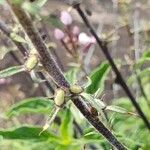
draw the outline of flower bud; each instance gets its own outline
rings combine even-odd
[[[83,88],[82,87],[77,85],[74,85],[70,87],[70,92],[74,94],[79,94],[83,92]]]
[[[72,33],[75,35],[79,35],[80,31],[79,27],[78,26],[74,26],[72,30]]]
[[[0,85],[2,85],[9,84],[11,81],[11,79],[0,78]]]
[[[70,25],[72,22],[72,18],[70,14],[66,11],[62,11],[61,14],[60,18],[61,22],[65,25]]]
[[[25,64],[26,69],[29,71],[30,71],[35,68],[38,63],[38,58],[37,54],[33,54],[29,55],[29,56]]]
[[[62,40],[64,37],[64,32],[61,30],[57,28],[54,30],[54,35],[57,40]]]
[[[89,38],[91,38],[91,43],[93,44],[97,43],[96,42],[95,36],[94,38],[93,36]]]
[[[85,44],[92,43],[92,44],[96,43],[96,41],[94,37],[91,37],[89,36],[85,33],[80,33],[79,36],[79,40],[80,44],[87,45]]]
[[[65,100],[65,92],[61,89],[57,89],[55,95],[54,101],[56,105],[60,107],[64,104]]]

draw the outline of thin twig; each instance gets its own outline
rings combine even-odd
[[[98,44],[105,56],[108,60],[111,66],[117,77],[117,79],[124,90],[130,99],[132,103],[141,117],[141,118],[145,124],[148,129],[150,130],[150,124],[147,118],[140,107],[136,100],[132,94],[130,90],[124,80],[120,72],[116,66],[111,56],[110,56],[108,48],[105,42],[101,41],[97,35],[95,31],[89,22],[89,21],[84,13],[80,7],[80,4],[76,4],[75,6],[74,4],[74,8],[75,8],[82,19],[87,27],[90,31],[91,33],[95,38]]]
[[[14,4],[15,3],[11,1],[13,0],[8,0],[9,3],[12,9],[19,21],[23,28],[37,50],[40,56],[40,60],[42,64],[45,69],[49,74],[54,82],[60,87],[64,89],[68,89],[70,86],[63,74],[59,68],[57,64],[52,57],[48,52],[48,50],[46,46],[43,42],[38,32],[34,27],[32,23],[32,21],[26,13],[21,9],[20,5]],[[97,116],[93,116],[85,105],[80,97],[73,96],[72,99],[73,102],[80,111],[85,117],[101,134],[115,147],[120,150],[125,150],[126,148],[123,144],[119,142],[115,136],[110,132],[98,118]]]
[[[1,20],[0,21],[0,30],[2,30],[4,34],[8,36],[13,42],[21,52],[25,55],[26,53],[26,49],[21,43],[16,41],[11,38],[11,34],[12,32],[10,28]]]

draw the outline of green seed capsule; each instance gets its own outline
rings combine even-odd
[[[64,104],[65,100],[65,92],[61,89],[57,89],[54,100],[55,104],[60,107],[61,106]]]
[[[28,58],[25,64],[26,69],[29,71],[30,71],[35,68],[38,63],[38,56],[33,54],[31,54]]]
[[[83,92],[83,88],[82,87],[77,85],[74,85],[70,87],[70,92],[74,94],[79,94]]]

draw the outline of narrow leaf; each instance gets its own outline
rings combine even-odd
[[[132,112],[130,112],[124,108],[117,106],[109,105],[111,106],[107,106],[105,110],[109,110],[112,111],[123,114],[128,114],[138,116],[138,115]]]
[[[9,109],[6,113],[6,114],[8,117],[12,117],[28,113],[38,113],[45,114],[50,113],[50,112],[53,107],[53,102],[46,98],[42,97],[33,97],[35,98],[31,98],[25,99],[16,104],[15,104],[9,108]]]
[[[13,31],[10,35],[13,40],[21,43],[27,43],[27,41],[22,37],[14,32]]]
[[[65,76],[71,85],[74,85],[77,81],[77,74],[79,70],[80,69],[75,68],[70,69],[67,73],[66,71]]]
[[[108,63],[107,62],[103,62],[100,66],[93,71],[90,76],[92,82],[91,85],[88,86],[86,90],[88,92],[86,93],[94,94],[100,87],[103,91],[104,86],[104,82],[110,69],[110,67]]]
[[[46,3],[48,0],[37,0],[36,5],[40,6],[38,7],[43,7]]]
[[[18,140],[46,140],[50,139],[51,140],[56,140],[59,138],[57,137],[51,133],[47,131],[44,131],[39,137],[39,132],[43,129],[39,127],[34,127],[24,126],[22,127],[21,127],[13,129],[9,129],[1,131],[0,132],[0,137],[1,135],[3,139]]]
[[[56,29],[56,27],[61,28],[65,27],[64,26],[62,22],[60,20],[58,16],[54,14],[50,14],[48,17],[42,18],[46,21],[47,21],[48,24],[55,27]]]
[[[12,66],[14,67],[10,67],[6,69],[0,71],[0,79],[3,78],[9,77],[18,73],[25,71],[25,70],[24,66]]]
[[[64,118],[61,125],[60,130],[61,137],[63,138],[65,143],[68,143],[71,139],[73,135],[72,131],[73,133],[73,120],[72,115],[69,109],[68,108],[65,114]]]

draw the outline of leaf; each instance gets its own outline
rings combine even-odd
[[[148,78],[150,75],[150,68],[145,68],[145,69],[139,72],[138,75],[141,79],[147,76]],[[133,84],[137,79],[136,80],[136,75],[135,74],[131,76],[130,76],[127,82],[129,83],[127,84]]]
[[[83,88],[86,88],[92,84],[92,81],[87,75],[86,79],[87,77],[87,81],[83,86]]]
[[[81,141],[85,144],[94,143],[92,142],[96,143],[94,142],[99,143],[100,143],[104,141],[103,137],[98,133],[96,132],[94,128],[88,128],[84,130],[84,134],[83,137],[79,140],[83,140]]]
[[[54,149],[57,150],[81,150],[81,146],[79,145],[75,146],[73,145],[69,145],[65,146],[63,145],[59,145]]]
[[[94,131],[87,133],[84,135],[84,139],[88,140],[86,139],[93,140],[99,140],[97,139],[102,140],[102,136],[98,133],[97,133]]]
[[[13,31],[10,35],[10,36],[13,40],[18,42],[21,43],[27,43],[27,41],[22,37],[14,32]]]
[[[136,65],[135,63],[135,67],[137,68],[140,68],[143,64],[150,61],[150,50],[146,50],[138,61]]]
[[[39,141],[43,140],[41,141],[45,140],[44,141],[49,139],[51,141],[57,141],[58,139],[58,137],[47,131],[44,131],[39,137],[39,132],[43,129],[39,127],[37,127],[24,126],[17,128],[13,129],[9,129],[1,131],[0,132],[0,137],[1,135],[3,139],[16,140],[41,140]]]
[[[50,112],[53,107],[54,103],[48,99],[43,97],[33,97],[35,98],[31,98],[25,99],[10,107],[8,111],[6,112],[6,116],[11,117],[12,117],[28,113],[37,113],[46,114],[50,113]]]
[[[62,22],[60,20],[58,16],[54,14],[50,14],[48,17],[42,18],[50,24],[48,25],[50,25],[56,28],[56,27],[59,28],[63,28],[64,26]]]
[[[85,99],[86,100],[93,106],[101,113],[101,110],[106,107],[106,104],[102,101],[100,99],[94,98],[91,94],[83,93],[85,92],[81,93],[81,94]]]
[[[100,87],[103,91],[104,86],[104,82],[106,78],[108,73],[109,73],[110,67],[108,63],[107,62],[103,62],[102,64],[91,73],[90,77],[92,81],[91,85],[86,88],[86,92],[92,94],[94,94]]]
[[[25,70],[24,66],[12,66],[14,67],[10,67],[6,69],[0,71],[0,79],[3,78],[9,77],[18,73],[25,71]]]
[[[69,109],[67,109],[61,125],[60,128],[60,133],[63,140],[63,144],[68,145],[70,142],[72,138],[73,134],[73,120],[72,115]]]
[[[40,10],[40,8],[37,4],[28,2],[24,2],[22,6],[25,10],[34,15],[35,15],[39,14]]]
[[[77,74],[79,70],[78,68],[74,68],[70,69],[67,73],[66,71],[65,76],[71,85],[74,85],[77,81]]]
[[[39,7],[43,7],[46,3],[48,0],[39,0],[35,1],[35,4],[39,6]]]
[[[138,116],[138,115],[132,112],[130,112],[124,108],[117,106],[109,105],[111,106],[108,106],[104,109],[107,110],[114,111],[115,112],[123,114],[128,114]]]

